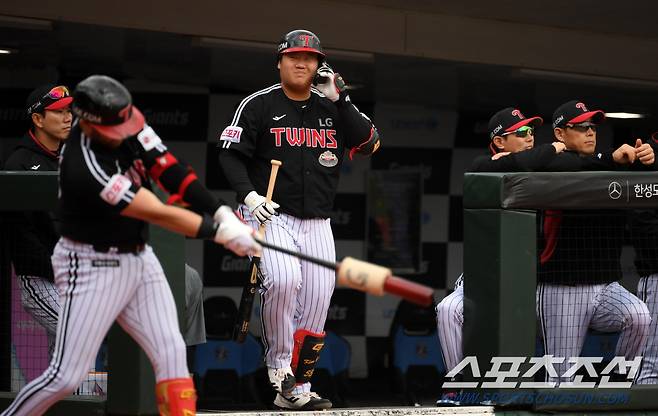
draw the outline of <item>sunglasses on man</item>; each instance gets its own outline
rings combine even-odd
[[[569,128],[573,129],[581,133],[584,133],[588,131],[588,129],[592,129],[593,132],[596,132],[597,127],[596,124],[589,122],[583,122],[585,123],[571,124],[567,124],[566,127]]]
[[[507,136],[508,135],[515,134],[517,137],[524,138],[528,135],[534,135],[534,128],[527,126],[523,126],[518,129],[511,132],[508,132],[501,135],[503,137]]]

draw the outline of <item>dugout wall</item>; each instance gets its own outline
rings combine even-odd
[[[654,186],[658,190],[658,178],[655,172],[580,172],[576,173],[470,173],[465,175],[464,184],[464,355],[477,357],[482,376],[479,380],[469,379],[476,391],[493,397],[496,393],[500,399],[494,404],[520,406],[511,399],[510,392],[519,390],[482,388],[481,380],[491,381],[484,372],[490,368],[491,357],[531,357],[535,356],[536,334],[535,294],[537,270],[537,258],[536,211],[549,209],[588,210],[606,209],[625,210],[658,208],[658,195],[653,195]],[[621,411],[658,410],[658,386],[646,385],[635,385],[628,389],[530,389],[523,391],[535,399],[521,405],[542,411]],[[585,401],[581,403],[556,400],[549,402],[536,399],[558,394],[562,396],[580,394],[584,391],[593,395],[615,393],[627,396],[627,400],[617,403],[595,404]],[[505,380],[522,381],[520,377]],[[626,288],[634,294],[636,288]],[[529,367],[521,366],[521,373]]]
[[[48,415],[156,415],[154,377],[151,365],[145,354],[137,345],[118,325],[114,325],[109,332],[107,340],[108,373],[107,398],[96,396],[72,396],[54,405],[49,411]],[[0,216],[4,219],[8,211],[26,211],[53,210],[57,200],[57,172],[17,172],[1,171],[0,176],[0,187],[3,191],[4,198],[0,199]],[[15,393],[9,393],[11,381],[11,312],[10,267],[6,246],[11,241],[6,241],[5,224],[0,221],[0,235],[3,241],[0,247],[0,304],[2,309],[0,325],[0,409],[5,409],[15,397]],[[152,226],[150,230],[150,242],[160,261],[167,277],[175,299],[180,323],[184,322],[185,292],[184,269],[184,238],[161,228]]]

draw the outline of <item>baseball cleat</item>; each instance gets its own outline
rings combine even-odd
[[[278,369],[268,368],[268,374],[271,385],[277,393],[284,394],[289,394],[294,389],[296,381],[293,373],[290,367],[286,367]]]
[[[332,404],[330,400],[321,397],[316,393],[310,392],[284,396],[278,393],[274,401],[274,404],[277,408],[285,410],[322,410],[331,408]]]

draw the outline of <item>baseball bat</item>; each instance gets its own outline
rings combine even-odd
[[[234,329],[234,333],[233,337],[236,342],[243,343],[249,331],[249,327],[255,294],[258,288],[258,277],[260,273],[260,257],[255,255],[251,259],[249,270],[249,279],[244,285],[238,310],[237,320]],[[277,160],[271,160],[271,169],[268,186],[266,194],[266,202],[271,202],[278,170],[283,163]],[[264,239],[265,225],[261,224],[258,230],[258,236]]]
[[[271,244],[258,238],[257,242],[266,248],[293,256],[298,258],[336,271],[338,285],[344,286],[370,294],[381,296],[386,293],[394,295],[422,306],[428,306],[432,304],[434,290],[427,286],[393,275],[390,269],[346,256],[341,262],[328,261]]]

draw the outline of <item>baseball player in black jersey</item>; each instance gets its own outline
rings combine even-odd
[[[608,210],[592,211],[567,211],[548,210],[541,212],[538,236],[537,305],[537,314],[541,325],[545,354],[568,359],[556,365],[557,377],[548,377],[549,383],[569,382],[573,377],[562,377],[569,365],[568,358],[579,356],[589,327],[604,332],[621,332],[615,354],[631,360],[642,355],[647,339],[651,318],[646,305],[617,282],[621,278],[620,257],[624,236],[625,213]],[[606,117],[602,110],[589,111],[584,103],[574,100],[566,103],[557,108],[553,115],[554,138],[565,144],[567,150],[584,157],[595,154],[597,125]],[[624,145],[627,151],[623,156],[628,163],[638,162],[643,165],[653,165],[655,158],[653,150],[648,144],[636,143],[635,147]]]
[[[220,133],[221,165],[231,185],[236,190],[241,214],[256,229],[260,223],[267,223],[265,237],[268,242],[323,259],[335,261],[335,248],[329,218],[345,153],[367,155],[374,153],[380,145],[379,135],[372,122],[352,104],[342,77],[328,66],[317,35],[305,30],[295,30],[286,34],[278,45],[277,62],[281,82],[249,95],[240,103],[230,124]],[[261,293],[263,341],[266,349],[265,359],[271,383],[278,393],[274,402],[277,407],[288,409],[322,409],[331,407],[331,402],[311,392],[309,382],[323,344],[325,319],[334,287],[335,276],[332,271],[265,249],[260,263],[263,279]],[[280,160],[282,164],[271,203],[267,203],[265,197],[272,159]]]
[[[11,239],[9,246],[11,260],[20,282],[22,306],[46,331],[50,357],[53,351],[59,310],[59,296],[55,287],[50,257],[59,237],[56,231],[52,214],[47,212],[30,211],[19,213],[6,213],[6,219],[9,229],[6,237]],[[30,93],[26,102],[26,111],[31,123],[31,127],[7,160],[4,169],[18,171],[54,171],[58,169],[58,156],[63,143],[69,135],[72,119],[70,108],[72,99],[66,86],[58,85],[46,85],[37,88]]]
[[[142,347],[153,364],[156,380],[156,395],[160,415],[195,415],[196,393],[186,365],[185,346],[179,328],[173,297],[159,262],[148,244],[147,221],[191,237],[211,239],[240,255],[260,253],[260,247],[253,238],[253,230],[238,219],[230,208],[217,202],[200,183],[193,171],[178,163],[132,102],[130,94],[121,84],[109,77],[94,75],[80,82],[75,89],[73,109],[76,119],[60,159],[58,216],[61,222],[61,237],[56,246],[52,258],[56,286],[60,294],[61,311],[59,317],[54,355],[46,371],[20,391],[15,400],[1,415],[41,415],[54,403],[74,390],[94,360],[99,346],[115,319]],[[162,204],[149,189],[149,177],[199,211],[203,216],[181,208]]]

